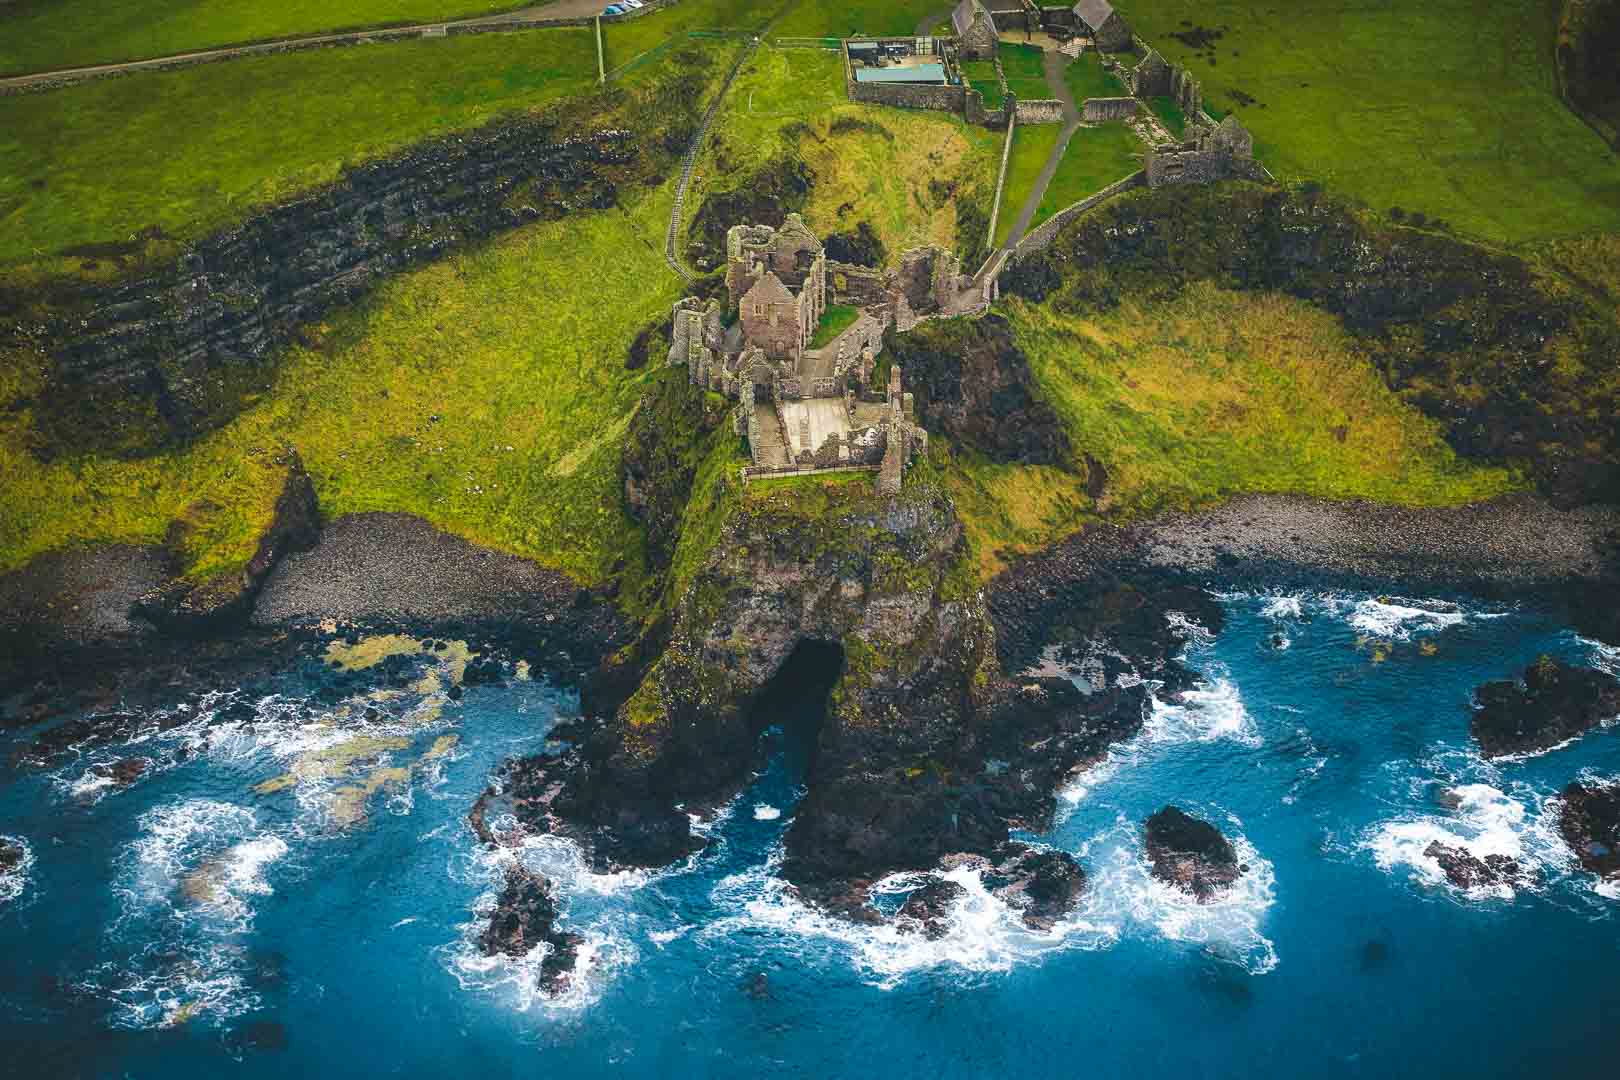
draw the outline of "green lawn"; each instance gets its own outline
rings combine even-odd
[[[1054,96],[1044,77],[1044,51],[1034,46],[1004,43],[999,47],[998,56],[1010,91],[1021,100],[1050,100]]]
[[[983,97],[985,108],[990,111],[1000,108],[1004,100],[994,62],[989,60],[968,60],[961,63],[962,76],[972,88],[978,90]]]
[[[499,12],[526,6],[519,0],[242,0],[15,0],[0,12],[0,75],[153,57],[223,45],[381,25],[422,23]]]
[[[879,36],[912,36],[923,21],[944,12],[948,23],[948,9],[951,5],[945,0],[848,0],[838,3],[827,3],[820,0],[798,0],[796,6],[773,30],[773,35],[787,37],[830,37],[839,38],[863,34]]]
[[[652,15],[604,27],[604,59],[609,72],[621,68],[640,57],[675,45],[678,35],[694,32],[730,31],[738,32],[739,42],[744,35],[740,32],[761,29],[777,13],[803,0],[680,0],[675,4]],[[655,57],[646,62],[657,63]]]
[[[1544,0],[1398,0],[1377,5],[1336,0],[1302,0],[1284,7],[1252,0],[1137,0],[1121,4],[1136,31],[1175,61],[1189,64],[1214,108],[1235,114],[1256,134],[1256,152],[1281,179],[1315,178],[1380,210],[1395,206],[1418,211],[1488,240],[1510,243],[1620,229],[1620,160],[1557,98],[1552,57],[1558,5]],[[1187,24],[1227,28],[1212,50],[1200,53],[1170,35],[1190,29]]]
[[[854,306],[829,305],[822,317],[810,344],[810,348],[818,349],[828,344],[856,322],[860,315],[860,310]]]
[[[1185,113],[1173,98],[1161,95],[1149,99],[1148,104],[1154,114],[1169,132],[1173,136],[1179,139],[1185,135],[1187,120]]]
[[[1454,505],[1489,498],[1521,486],[1509,471],[1459,461],[1433,422],[1405,404],[1388,388],[1336,318],[1302,301],[1275,294],[1237,294],[1201,282],[1170,302],[1142,303],[1127,298],[1119,308],[1089,319],[1012,299],[1006,309],[1043,395],[1057,411],[1078,449],[1092,454],[1106,467],[1110,481],[1100,504],[1087,497],[1083,470],[994,464],[961,452],[947,475],[983,573],[991,574],[1013,554],[1047,545],[1103,514],[1123,521],[1173,508],[1191,508],[1245,492],[1290,493],[1337,499],[1363,498],[1405,505]]]
[[[628,210],[609,210],[524,228],[482,248],[391,279],[364,302],[310,329],[313,345],[292,349],[281,365],[272,391],[222,429],[179,452],[133,461],[83,457],[43,464],[30,451],[28,410],[0,413],[0,572],[41,552],[73,542],[161,542],[169,522],[203,499],[216,503],[215,520],[242,524],[264,515],[263,487],[251,484],[258,467],[280,445],[296,448],[312,475],[325,514],[406,510],[477,543],[534,558],[590,584],[604,580],[619,557],[635,558],[638,533],[622,509],[619,445],[649,371],[627,371],[623,359],[638,329],[667,312],[682,287],[648,237],[660,237],[672,202],[672,185],[644,193]],[[197,562],[216,568],[252,555],[250,528],[219,528],[226,550],[196,552]],[[0,366],[0,400],[26,399],[32,374]],[[612,266],[616,281],[636,283],[604,303],[602,267]]]
[[[1065,69],[1064,75],[1065,81],[1077,104],[1082,105],[1088,98],[1103,98],[1129,96],[1129,92],[1113,74],[1104,68],[1095,51],[1088,49],[1077,59],[1070,62]]]
[[[1090,196],[1140,169],[1143,146],[1133,130],[1121,121],[1095,127],[1082,127],[1076,130],[1031,222],[1032,229],[1061,210]]]
[[[69,246],[123,241],[154,225],[173,238],[189,238],[244,217],[251,210],[336,178],[343,166],[382,155],[436,134],[473,126],[506,110],[533,108],[592,88],[596,63],[589,30],[580,28],[428,40],[255,58],[92,83],[49,93],[0,98],[0,271],[33,261],[42,269],[73,269],[49,258]]]
[[[1005,242],[1025,202],[1032,192],[1039,173],[1056,145],[1062,129],[1058,124],[1020,125],[1015,130],[1013,147],[1009,159],[995,241],[998,246]]]

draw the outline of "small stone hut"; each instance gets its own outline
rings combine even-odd
[[[1129,50],[1132,46],[1134,38],[1131,28],[1108,0],[1079,0],[1072,9],[1081,27],[1090,34],[1099,49],[1106,52],[1117,52]]]
[[[962,57],[970,59],[992,58],[996,53],[999,37],[993,18],[981,0],[960,0],[952,15],[952,26],[955,34],[960,39],[959,53]]]

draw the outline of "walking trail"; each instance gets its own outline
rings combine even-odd
[[[1003,247],[1008,251],[1015,249],[1026,233],[1061,162],[1073,135],[1080,125],[1081,113],[1064,78],[1064,71],[1071,59],[1065,55],[1050,47],[1044,54],[1044,75],[1049,89],[1062,105],[1063,127],[1058,140],[1037,178],[1018,215]]]

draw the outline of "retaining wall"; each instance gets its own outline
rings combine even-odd
[[[1138,171],[1091,196],[1060,211],[1038,228],[1028,233],[1018,245],[1010,262],[1042,250],[1049,246],[1064,226],[1094,207],[1124,192],[1146,185],[1146,171]]]

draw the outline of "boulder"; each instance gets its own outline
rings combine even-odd
[[[1584,869],[1610,881],[1620,880],[1620,783],[1593,785],[1576,782],[1567,786],[1563,793],[1564,806],[1560,819],[1560,833]]]
[[[19,845],[0,838],[0,873],[8,872],[15,869],[22,864],[25,854],[23,848]]]
[[[994,894],[1021,909],[1023,922],[1032,929],[1046,932],[1073,909],[1085,887],[1085,874],[1073,856],[1064,851],[1036,849],[1010,842],[1003,849],[1003,858],[992,871],[991,880],[996,883]]]
[[[1425,856],[1436,860],[1452,884],[1462,889],[1469,890],[1502,884],[1515,885],[1523,879],[1523,870],[1515,859],[1499,854],[1491,854],[1480,858],[1463,848],[1445,845],[1435,840],[1424,851]]]
[[[943,879],[935,879],[911,893],[897,914],[896,925],[904,932],[921,932],[928,940],[937,940],[947,933],[947,919],[950,909],[967,891],[955,882]]]
[[[1522,683],[1506,680],[1484,684],[1474,692],[1479,706],[1471,721],[1471,731],[1486,758],[1544,751],[1576,737],[1602,721],[1620,716],[1620,680],[1603,671],[1566,665],[1544,656],[1526,670]]]
[[[541,944],[549,946],[541,962],[541,986],[553,991],[565,985],[573,970],[583,938],[577,934],[558,930],[555,925],[559,915],[551,883],[544,876],[515,863],[508,869],[505,882],[488,926],[479,938],[479,946],[486,957],[501,954],[513,957],[525,957]]]
[[[1192,894],[1200,902],[1208,902],[1226,890],[1247,870],[1247,866],[1238,862],[1236,851],[1219,829],[1205,821],[1191,816],[1174,806],[1167,806],[1151,816],[1146,822],[1147,852],[1153,876]]]

